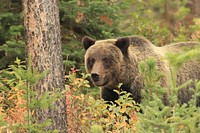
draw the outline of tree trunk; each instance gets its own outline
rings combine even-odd
[[[37,67],[40,72],[47,70],[49,71],[45,78],[40,81],[34,88],[37,93],[37,98],[45,92],[48,91],[53,91],[58,88],[60,91],[64,90],[63,69],[63,65],[61,53],[61,41],[60,28],[59,17],[58,0],[23,0],[24,16],[24,23],[26,39],[26,49],[32,60],[32,65],[33,69]],[[66,102],[64,97],[54,103],[54,109],[47,108],[49,109],[37,109],[35,112],[36,122],[41,123],[50,118],[53,124],[45,129],[49,130],[55,130],[53,129],[61,130],[61,132],[67,132],[66,113]]]
[[[191,11],[191,15],[194,17],[200,17],[200,0],[189,0],[188,3],[188,5]]]

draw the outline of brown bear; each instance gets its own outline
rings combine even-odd
[[[183,50],[182,48],[186,46],[192,48],[198,45],[200,46],[200,43],[196,42],[179,43],[175,44],[168,45],[161,47],[157,47],[153,45],[150,41],[143,37],[139,36],[134,36],[124,37],[116,39],[111,39],[101,40],[97,41],[86,36],[82,41],[84,47],[86,51],[85,56],[85,65],[87,73],[91,74],[91,80],[95,86],[101,87],[101,98],[107,101],[113,101],[118,99],[119,95],[114,91],[117,87],[119,83],[122,83],[121,90],[126,91],[132,94],[132,98],[138,103],[140,103],[142,98],[141,91],[143,87],[143,80],[140,75],[138,65],[141,61],[146,59],[150,57],[154,57],[157,61],[158,69],[165,73],[170,72],[170,68],[167,61],[164,58],[167,52],[182,52]],[[180,70],[177,75],[177,85],[180,85],[191,79],[200,79],[200,63],[197,61],[192,60],[192,61],[185,63]],[[179,91],[178,96],[180,103],[187,103],[191,98],[191,94],[186,87],[185,89]],[[167,95],[170,95],[169,85],[166,76],[161,81],[161,86],[168,88],[166,92]],[[200,99],[198,99],[198,106],[200,106]],[[164,101],[165,105],[168,101]]]

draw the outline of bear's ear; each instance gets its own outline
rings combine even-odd
[[[83,36],[82,42],[85,49],[86,50],[95,43],[95,40],[87,36],[85,36],[84,38]]]
[[[124,55],[124,56],[128,56],[128,48],[130,44],[130,38],[126,37],[122,38],[120,38],[117,40],[115,45],[121,50]]]

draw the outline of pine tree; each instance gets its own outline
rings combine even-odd
[[[140,133],[147,132],[163,132],[167,133],[186,132],[200,132],[200,109],[196,105],[197,99],[200,95],[200,81],[195,81],[195,87],[190,90],[194,92],[193,97],[188,104],[179,105],[177,95],[179,89],[183,88],[189,84],[191,84],[191,80],[185,83],[180,86],[176,86],[176,73],[178,69],[182,64],[190,59],[195,57],[199,57],[199,52],[195,50],[187,52],[183,54],[174,56],[173,54],[168,55],[168,59],[173,68],[172,72],[169,77],[168,77],[171,83],[170,86],[171,94],[169,97],[169,105],[165,106],[162,101],[163,91],[166,88],[162,88],[158,83],[159,80],[153,80],[158,79],[159,75],[156,68],[155,60],[150,59],[140,64],[140,71],[144,79],[145,85],[143,93],[145,97],[144,98],[140,106],[143,112],[139,114],[139,119],[137,124],[138,132]],[[147,79],[151,79],[150,83]]]

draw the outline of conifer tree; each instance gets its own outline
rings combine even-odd
[[[165,106],[162,98],[165,88],[161,87],[158,83],[160,74],[157,70],[156,65],[156,61],[152,59],[148,59],[144,62],[139,65],[140,71],[144,79],[144,84],[145,86],[142,92],[144,97],[140,106],[143,112],[139,114],[139,119],[137,125],[138,131],[139,133],[148,132],[146,133],[153,132],[163,132],[167,133],[184,132],[199,132],[200,126],[199,121],[200,123],[200,110],[196,105],[197,100],[200,95],[200,81],[195,80],[195,87],[190,89],[194,94],[188,104],[179,105],[177,95],[179,90],[183,88],[192,83],[192,80],[189,81],[179,86],[176,86],[176,73],[182,64],[192,59],[199,59],[199,48],[194,50],[187,51],[182,54],[174,54],[170,53],[166,56],[172,68],[172,72],[169,76],[170,84],[170,88],[171,94],[168,99],[169,101],[169,105]]]

